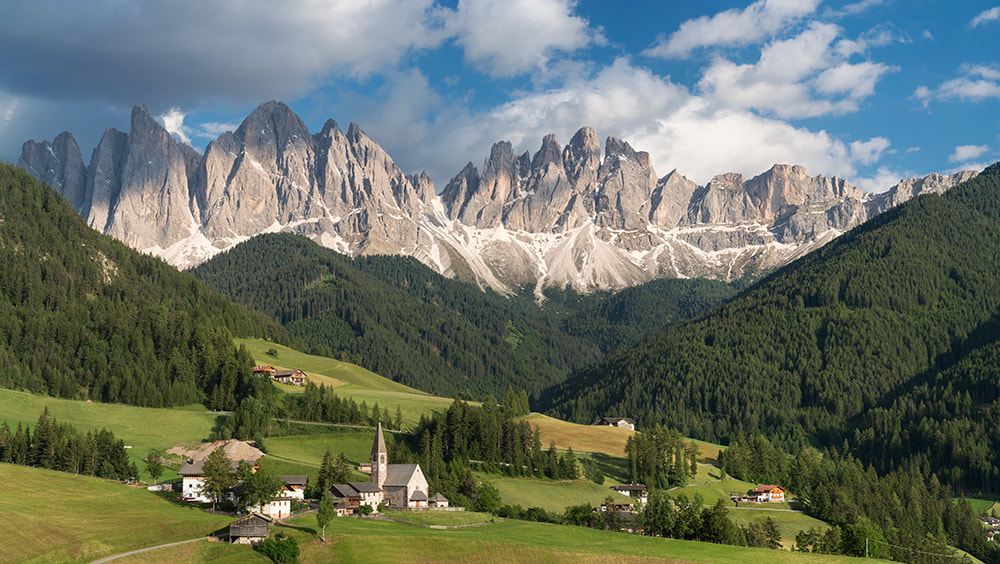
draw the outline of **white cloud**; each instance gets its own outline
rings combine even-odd
[[[755,109],[783,118],[801,118],[857,111],[860,101],[872,95],[876,84],[883,75],[896,69],[885,64],[866,61],[851,63],[848,58],[865,48],[865,40],[851,41],[847,47],[844,40],[834,43],[841,31],[837,25],[815,22],[797,36],[765,45],[757,62],[752,64],[737,64],[719,57],[704,72],[698,88],[707,96],[725,107]]]
[[[717,13],[710,17],[704,16],[682,23],[677,31],[668,38],[660,39],[656,45],[645,52],[646,56],[654,56],[668,58],[689,56],[693,50],[705,47],[743,45],[768,37],[791,24],[814,12],[820,0],[758,0],[743,10],[732,9]]]
[[[182,142],[189,145],[191,144],[189,136],[190,128],[184,126],[185,114],[180,109],[175,107],[170,109],[168,112],[159,116],[158,120],[170,134]]]
[[[866,141],[855,141],[850,144],[850,156],[862,164],[868,165],[877,162],[883,153],[890,145],[889,140],[883,137],[876,137]]]
[[[886,0],[861,0],[861,1],[846,5],[839,10],[829,12],[830,17],[841,17],[851,15],[855,15],[866,11],[871,8],[884,4]]]
[[[482,1],[460,0],[456,10],[448,14],[446,27],[449,33],[454,35],[458,44],[464,48],[466,59],[474,62],[483,70],[493,76],[509,76],[543,68],[556,52],[569,52],[603,40],[598,32],[590,28],[587,20],[572,14],[574,3],[569,0],[490,0]]]
[[[240,124],[220,122],[206,122],[198,125],[194,137],[201,138],[214,139],[226,132],[234,132],[239,126]]]
[[[928,107],[930,101],[935,100],[941,101],[953,99],[976,102],[992,98],[1000,98],[1000,67],[995,66],[963,64],[959,70],[959,76],[943,83],[935,89],[925,86],[919,86],[914,92],[914,96],[923,103],[924,107]]]
[[[949,162],[966,162],[979,157],[988,151],[989,147],[985,145],[964,145],[960,146],[956,146],[954,151],[948,158]]]
[[[984,23],[1000,20],[1000,6],[997,6],[984,11],[974,17],[969,24],[969,28],[975,28]]]
[[[896,185],[905,176],[913,176],[903,174],[885,167],[879,167],[873,176],[860,176],[849,179],[850,182],[863,191],[871,193],[879,193],[884,192]]]
[[[654,168],[660,176],[675,168],[702,185],[717,174],[731,171],[754,177],[777,163],[801,164],[813,174],[837,175],[848,179],[857,173],[859,165],[874,163],[889,145],[883,137],[859,141],[851,146],[823,131],[813,131],[737,108],[724,108],[647,69],[633,65],[627,58],[621,58],[591,74],[572,78],[558,88],[522,93],[509,101],[482,112],[473,112],[440,99],[428,82],[418,73],[400,74],[380,100],[372,101],[359,117],[368,133],[384,145],[404,170],[413,171],[425,168],[439,190],[471,159],[480,168],[494,141],[509,140],[517,153],[538,151],[543,136],[553,132],[564,145],[581,126],[592,126],[602,139],[608,136],[622,137],[638,150],[649,151]],[[378,117],[388,101],[407,96],[417,100],[388,120]]]

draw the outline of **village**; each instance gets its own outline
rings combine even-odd
[[[178,472],[181,501],[204,504],[222,502],[245,510],[247,514],[229,524],[228,540],[232,543],[254,544],[267,537],[271,526],[291,517],[314,511],[317,506],[315,496],[329,495],[337,517],[377,515],[382,511],[464,511],[465,507],[454,507],[442,493],[432,494],[420,464],[388,464],[389,456],[381,422],[377,423],[369,461],[357,465],[357,471],[371,476],[369,480],[330,484],[321,492],[310,489],[309,475],[279,475],[280,490],[255,504],[247,504],[240,498],[248,494],[248,486],[236,475],[249,479],[246,473],[255,474],[261,469],[259,461],[265,454],[252,443],[233,439],[210,442],[191,452]],[[634,516],[647,504],[649,492],[645,484],[617,484],[608,489],[631,499],[630,503],[601,504],[593,508],[593,512],[615,511],[627,519]],[[234,478],[233,483],[221,496],[205,487],[209,479],[206,463],[216,450],[222,453]],[[764,485],[744,493],[733,493],[730,498],[738,507],[740,503],[768,503],[785,501],[785,489],[775,485]],[[301,369],[281,370],[269,365],[253,366],[253,375],[268,378],[277,383],[303,387],[308,378]],[[626,417],[601,417],[590,425],[611,427],[635,431],[635,421]],[[314,497],[307,497],[307,489]]]
[[[330,494],[338,517],[375,514],[383,509],[421,511],[435,510],[464,511],[463,507],[450,507],[448,499],[439,493],[429,496],[429,487],[419,464],[388,464],[388,452],[380,422],[372,446],[370,463],[359,465],[358,471],[372,474],[370,481],[358,481],[332,485],[319,495]],[[270,524],[315,508],[306,503],[306,490],[309,484],[306,475],[281,475],[281,492],[252,508],[249,514],[230,524],[229,542],[253,544],[267,537]],[[208,477],[205,470],[206,460],[217,450],[224,452],[234,475],[243,463],[255,473],[261,469],[257,461],[265,454],[249,443],[233,439],[206,444],[177,471],[182,480],[180,500],[188,502],[211,503],[218,500],[205,490]],[[237,505],[243,489],[243,482],[237,482],[225,493],[224,500]],[[297,512],[293,510],[297,506],[301,509]]]

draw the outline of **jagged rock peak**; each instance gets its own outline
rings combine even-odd
[[[534,156],[531,163],[531,169],[533,173],[541,170],[548,164],[553,163],[560,167],[564,166],[561,152],[561,148],[556,138],[555,134],[550,133],[544,137],[540,149]]]
[[[37,142],[30,140],[24,143],[17,165],[28,171],[41,181],[48,184],[66,197],[78,212],[86,208],[86,170],[79,147],[72,134],[64,131],[58,135],[51,144],[47,141]]]
[[[583,127],[576,132],[564,149],[563,154],[563,164],[570,182],[575,184],[582,179],[592,181],[601,161],[601,150],[596,131],[589,127]]]
[[[642,167],[650,167],[650,161],[648,152],[642,151],[635,151],[628,142],[622,140],[616,137],[610,136],[606,139],[605,150],[605,159],[611,159],[615,157],[622,159],[636,160]]]

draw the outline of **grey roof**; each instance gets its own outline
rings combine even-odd
[[[295,369],[291,369],[289,370],[274,370],[274,376],[276,377],[291,376],[302,371]]]
[[[237,520],[231,523],[231,525],[239,524],[244,525],[262,521],[265,523],[271,523],[273,520],[269,517],[256,512],[253,512],[248,515]]]
[[[620,491],[639,492],[643,492],[647,490],[646,486],[642,484],[622,484],[620,485],[610,486],[610,489]]]
[[[336,497],[344,498],[353,497],[358,497],[359,493],[349,484],[335,484],[331,486],[331,493]]]
[[[204,470],[203,468],[206,460],[195,460],[186,462],[178,471],[178,475],[190,477],[204,476]],[[240,461],[231,461],[231,468],[234,473],[238,468]]]
[[[287,484],[292,486],[297,485],[306,485],[308,482],[308,475],[283,475],[279,477],[287,483]]]
[[[428,501],[427,495],[423,492],[419,490],[415,490],[412,495],[411,493],[410,500],[413,501]]]
[[[385,443],[382,430],[381,422],[379,421],[377,425],[376,436],[372,446],[371,457],[372,461],[377,461],[377,455],[381,453],[387,453],[387,449]]]
[[[352,487],[358,492],[363,493],[374,493],[382,491],[377,485],[370,482],[349,482],[348,484]]]
[[[593,424],[599,425],[602,424],[607,424],[616,425],[618,422],[623,421],[630,424],[636,423],[630,418],[608,417],[604,417]]]
[[[412,476],[419,468],[419,464],[390,464],[387,468],[387,475],[383,487],[390,486],[404,486],[408,484]]]
[[[448,501],[448,499],[439,492],[431,496],[430,500],[435,502]]]

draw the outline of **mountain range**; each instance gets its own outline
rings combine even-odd
[[[942,192],[976,174],[970,171],[905,180],[878,195],[867,194],[836,177],[810,176],[801,166],[779,165],[749,180],[736,173],[720,174],[702,187],[674,171],[658,178],[646,153],[635,149],[626,141],[610,136],[602,148],[594,129],[582,127],[563,148],[552,134],[544,137],[538,152],[516,155],[509,141],[495,142],[480,171],[471,161],[438,194],[427,175],[404,174],[383,149],[352,122],[345,133],[331,119],[314,135],[287,105],[273,100],[257,107],[234,132],[226,132],[208,144],[203,154],[174,139],[141,104],[133,109],[129,134],[108,128],[86,166],[74,137],[66,131],[50,142],[26,141],[17,165],[60,191],[94,228],[181,268],[189,268],[259,233],[286,231],[308,236],[324,246],[348,255],[392,254],[413,256],[439,273],[509,294],[523,288],[570,287],[582,292],[629,287],[656,279],[700,277],[728,280],[782,266],[915,195]]]

